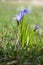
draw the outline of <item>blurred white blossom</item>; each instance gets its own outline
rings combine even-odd
[[[25,6],[21,6],[17,8],[17,11],[21,12],[19,11],[26,9]]]
[[[31,13],[32,11],[32,7],[28,7],[28,12]]]

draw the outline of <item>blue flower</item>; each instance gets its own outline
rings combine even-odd
[[[38,29],[39,29],[40,26],[38,25],[37,24],[35,28]]]
[[[13,20],[17,20],[19,23],[21,21],[24,15],[28,13],[28,11],[27,10],[23,10],[18,14],[20,15],[17,14],[13,19]]]
[[[36,25],[34,31],[38,30],[40,27],[39,25]]]

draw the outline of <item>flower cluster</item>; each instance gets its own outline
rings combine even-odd
[[[19,25],[20,22],[21,22],[25,14],[31,13],[30,12],[33,9],[29,8],[29,10],[26,10],[26,9],[22,10],[19,14],[16,14],[16,16],[12,19],[17,21],[17,25]],[[34,31],[36,31],[37,29],[39,29],[40,26],[39,25],[36,25]],[[29,12],[28,12],[29,11]]]

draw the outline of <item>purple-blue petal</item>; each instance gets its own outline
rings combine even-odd
[[[29,12],[27,11],[29,10],[22,10],[19,15],[23,16],[22,17]]]
[[[41,27],[38,25],[36,25],[36,29],[39,29]]]
[[[19,21],[21,20],[21,17],[18,15],[16,15],[16,20]]]
[[[23,10],[23,14],[27,14],[29,12],[27,10]]]

